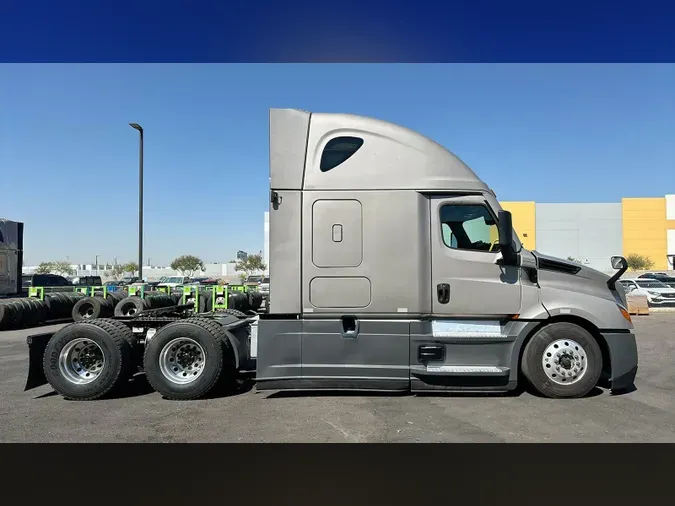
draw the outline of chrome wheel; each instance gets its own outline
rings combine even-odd
[[[587,368],[587,358],[585,350],[580,344],[575,341],[567,339],[561,339],[555,341],[548,345],[544,351],[542,359],[542,366],[548,378],[553,382],[560,385],[570,385],[576,383],[585,375]]]
[[[102,348],[90,339],[78,338],[67,343],[62,349],[59,355],[59,370],[62,376],[72,383],[83,385],[93,382],[102,372],[106,363],[104,354]]]
[[[192,339],[187,337],[180,337],[171,341],[162,349],[159,359],[159,364],[160,370],[164,377],[170,381],[179,384],[187,384],[197,379],[203,373],[205,362],[205,350],[199,343]]]

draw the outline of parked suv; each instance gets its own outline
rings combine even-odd
[[[102,278],[99,276],[81,276],[73,278],[72,284],[78,286],[103,286]]]
[[[638,278],[636,279],[623,279],[619,280],[628,295],[641,295],[646,296],[650,306],[657,306],[675,304],[675,289],[670,287],[658,280],[646,278]]]
[[[667,274],[658,272],[652,273],[646,273],[637,277],[640,279],[654,279],[659,281],[667,285],[672,288],[675,288],[675,277],[671,276]]]

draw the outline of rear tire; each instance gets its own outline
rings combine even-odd
[[[590,333],[580,326],[566,322],[561,322],[547,325],[536,332],[525,347],[522,358],[521,367],[523,374],[531,386],[540,394],[549,398],[580,398],[588,394],[597,384],[602,371],[602,354],[598,343]]]
[[[148,381],[156,391],[166,398],[174,400],[190,400],[204,397],[217,386],[233,387],[235,380],[235,369],[233,352],[225,331],[219,323],[203,318],[196,317],[172,323],[159,330],[146,346],[144,357],[144,367]]]
[[[68,400],[93,400],[103,397],[128,379],[133,366],[132,349],[127,335],[118,325],[107,320],[93,320],[70,324],[57,332],[48,342],[43,359],[44,373],[49,383],[55,391]]]

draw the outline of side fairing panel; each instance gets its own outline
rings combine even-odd
[[[301,191],[278,191],[278,202],[270,204],[270,263],[269,267],[270,277],[270,292],[269,299],[270,313],[281,314],[299,314],[301,310],[301,230],[302,219]]]
[[[269,139],[270,159],[270,184],[272,190],[300,190],[302,186],[308,133],[311,113],[292,109],[270,109],[270,123]]]

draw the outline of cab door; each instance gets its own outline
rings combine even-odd
[[[520,267],[503,267],[498,263],[499,251],[497,213],[481,195],[459,196],[430,196],[432,271],[432,313],[439,316],[454,317],[470,316],[479,317],[502,317],[519,313],[521,305]]]

